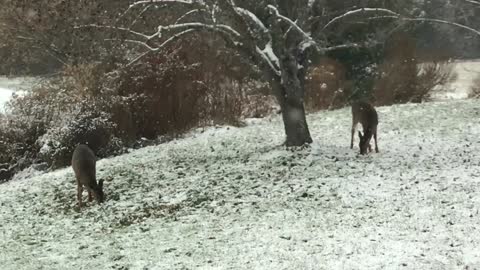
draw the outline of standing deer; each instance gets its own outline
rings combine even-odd
[[[88,194],[88,199],[90,203],[92,200],[92,193],[98,203],[102,203],[104,201],[103,184],[103,180],[99,180],[98,185],[96,179],[96,157],[92,150],[86,145],[80,143],[75,149],[72,156],[72,166],[76,177],[77,189],[77,198],[80,209],[82,206],[82,197],[83,187],[86,187]]]
[[[361,123],[363,129],[364,135],[359,130],[358,133],[360,140],[359,144],[360,152],[362,155],[367,153],[367,148],[371,153],[371,148],[370,141],[373,135],[375,142],[375,150],[377,153],[379,152],[377,142],[377,135],[378,115],[374,107],[370,104],[366,102],[362,101],[357,101],[352,104],[352,118],[351,141],[351,149],[353,149],[354,137],[355,131],[358,123]]]

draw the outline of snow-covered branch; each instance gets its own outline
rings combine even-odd
[[[196,3],[197,2],[186,0],[144,0],[142,1],[138,1],[131,4],[129,6],[117,19],[116,22],[117,23],[123,18],[134,8],[138,6],[146,6],[140,14],[144,12],[150,8],[150,6],[157,4],[174,4],[191,5]]]
[[[480,36],[480,30],[475,29],[466,25],[458,23],[445,20],[429,18],[417,18],[403,17],[399,15],[397,16],[386,16],[372,17],[368,19],[387,19],[385,18],[401,20],[408,22],[423,22],[440,24],[444,24],[449,25],[463,29],[474,33],[479,36]]]
[[[180,30],[180,31],[189,29],[202,30],[209,30],[213,31],[222,32],[232,37],[232,41],[234,42],[238,41],[233,38],[239,38],[241,37],[240,33],[239,33],[231,27],[227,25],[221,24],[217,24],[213,25],[197,22],[192,22],[190,23],[174,24],[166,26],[159,26],[158,29],[157,33],[158,37],[161,37],[164,31],[175,30]]]
[[[140,1],[137,1],[131,4],[127,10],[127,11],[133,8],[134,7],[141,5],[154,4],[177,4],[190,5],[200,3],[199,1],[189,0],[144,0]]]
[[[243,18],[253,25],[262,32],[262,34],[266,35],[269,41],[266,43],[264,49],[260,48],[259,42],[257,39],[256,53],[260,55],[261,59],[270,67],[274,74],[280,77],[280,62],[278,57],[275,53],[272,46],[273,40],[270,31],[258,17],[254,14],[248,10],[235,6],[235,3],[231,0],[230,3],[236,13]],[[250,30],[252,33],[253,35],[253,30]]]
[[[147,10],[153,5],[160,5],[177,4],[191,6],[197,5],[203,8],[208,8],[202,0],[140,0],[142,1],[137,1],[129,5],[129,7],[121,14],[117,20],[117,22],[122,18],[126,16],[133,8],[140,6],[147,6],[143,9],[142,13]]]
[[[131,29],[139,20],[152,6],[149,5],[149,6],[144,7],[142,11],[139,13],[138,14],[135,19],[131,22],[130,27]],[[120,18],[115,22],[118,23]]]
[[[477,5],[480,5],[480,1],[472,0],[463,0],[466,2]]]
[[[196,14],[201,12],[205,10],[199,9],[194,9],[192,10],[191,10],[187,12],[181,16],[176,20],[175,24],[178,24],[183,20],[189,16],[193,14]]]
[[[269,31],[267,28],[259,18],[254,14],[248,10],[238,7],[236,7],[235,10],[238,14],[250,19],[250,21],[254,24],[265,33],[269,33]]]
[[[128,62],[127,66],[130,66],[138,61],[144,57],[152,52],[160,51],[160,50],[164,48],[171,43],[176,40],[177,40],[185,35],[193,32],[197,30],[195,29],[187,29],[187,30],[180,32],[172,36],[168,39],[158,46],[154,48],[151,48],[137,57],[129,63]]]
[[[285,22],[289,25],[295,30],[303,36],[305,40],[307,40],[311,41],[315,43],[309,34],[308,34],[300,27],[293,21],[289,18],[280,14],[280,13],[276,7],[272,5],[267,5],[268,9],[273,12],[274,15],[281,20]]]
[[[274,52],[273,51],[272,44],[271,42],[267,43],[263,50],[256,46],[256,52],[261,56],[263,60],[272,70],[277,76],[281,76],[280,67],[280,62],[278,58]]]
[[[139,45],[146,48],[147,49],[151,51],[153,51],[157,48],[154,48],[149,45],[145,42],[140,41],[136,40],[128,39],[105,39],[105,41],[114,41],[130,43],[137,45]]]
[[[333,51],[337,50],[346,49],[352,49],[365,48],[370,47],[376,43],[351,43],[338,45],[324,48],[321,49],[321,52],[324,53]]]
[[[461,24],[444,20],[437,19],[423,18],[406,18],[400,17],[402,18],[397,18],[405,21],[409,21],[416,22],[414,21],[420,22],[424,22],[437,23],[449,25],[461,28],[468,31],[472,32],[480,36],[480,31],[468,26]]]
[[[378,8],[359,8],[361,9],[357,9],[349,11],[330,20],[323,28],[324,31],[326,29],[335,23],[341,20],[351,16],[360,14],[365,13],[383,13],[387,14],[391,16],[395,16],[400,17],[400,14],[399,14],[388,9]]]
[[[410,22],[423,22],[444,24],[453,26],[458,27],[463,29],[474,33],[480,36],[480,31],[471,27],[458,23],[445,20],[430,18],[418,18],[406,17],[399,14],[390,10],[381,8],[361,8],[363,9],[358,9],[347,12],[330,20],[324,27],[324,30],[333,24],[347,17],[365,12],[384,13],[385,15],[370,17],[366,19],[383,19],[387,18],[400,20]],[[470,0],[474,3],[478,1]]]
[[[125,32],[142,39],[145,40],[149,40],[155,37],[156,33],[152,35],[147,35],[140,32],[134,31],[128,28],[119,27],[111,26],[98,25],[94,24],[91,24],[87,25],[83,25],[75,26],[74,29],[91,28],[104,29],[115,30]]]

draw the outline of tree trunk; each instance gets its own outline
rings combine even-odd
[[[281,76],[272,78],[271,83],[280,106],[285,129],[286,139],[285,143],[287,147],[303,146],[312,143],[312,140],[306,119],[304,104],[305,85],[304,80],[305,75],[303,71],[298,69],[299,65],[293,53],[286,53],[281,59],[282,63]]]
[[[303,102],[292,102],[286,99],[281,106],[282,116],[284,124],[286,136],[286,147],[297,146],[301,146],[312,143],[312,139],[311,137],[306,119],[305,111]]]
[[[286,147],[297,146],[301,146],[312,143],[312,140],[306,119],[304,104],[304,90],[303,85],[297,77],[291,73],[284,73],[282,79],[279,85],[278,98],[281,108],[282,116],[284,124],[286,136]]]

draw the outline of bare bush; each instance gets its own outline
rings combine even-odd
[[[471,98],[476,98],[476,99],[480,98],[480,75],[478,75],[474,80],[468,97]]]
[[[224,79],[217,84],[214,82],[206,82],[205,94],[200,102],[199,106],[202,116],[202,125],[223,124],[240,125],[240,121],[245,101],[245,95],[243,85],[235,81],[228,78],[222,78]]]
[[[246,95],[246,99],[242,113],[242,118],[262,118],[275,113],[279,112],[280,108],[277,102],[275,97],[273,95],[257,94]]]
[[[386,58],[379,68],[380,75],[375,84],[373,94],[376,105],[388,105],[402,103],[418,103],[430,100],[432,92],[438,85],[444,85],[456,79],[456,74],[453,70],[453,65],[446,61],[436,61],[423,64],[419,64],[417,60],[415,42],[411,37],[403,33],[398,33],[387,43]]]
[[[457,79],[457,75],[453,69],[453,64],[446,62],[433,62],[424,64],[415,67],[415,73],[405,72],[405,66],[402,64],[392,64],[384,67],[381,78],[378,80],[373,93],[377,105],[388,105],[402,103],[419,103],[431,100],[431,95],[438,85],[445,85]]]
[[[425,101],[430,99],[433,90],[438,86],[445,85],[454,81],[458,78],[458,74],[454,71],[454,67],[451,63],[447,62],[432,62],[423,64],[418,68],[417,79],[416,96],[412,97],[415,100]]]

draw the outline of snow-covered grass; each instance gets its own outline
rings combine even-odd
[[[477,102],[466,100],[379,108],[379,154],[358,157],[358,148],[349,150],[350,110],[344,109],[311,115],[308,119],[315,143],[309,148],[297,151],[286,150],[281,146],[284,136],[280,117],[250,122],[246,128],[214,128],[190,134],[188,138],[134,151],[126,155],[98,161],[98,177],[105,179],[107,202],[101,205],[91,203],[79,213],[75,206],[75,188],[73,171],[69,168],[27,179],[19,179],[0,185],[0,269],[330,269],[480,269],[480,107]]]

